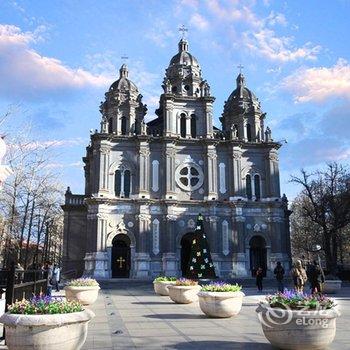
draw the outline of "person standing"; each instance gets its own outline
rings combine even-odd
[[[314,264],[310,266],[309,277],[311,288],[311,293],[313,294],[317,293],[321,293],[321,283],[325,282],[324,281],[323,275],[320,267],[318,262],[316,260],[312,263]]]
[[[258,288],[259,293],[260,292],[262,292],[263,288],[263,283],[262,285],[263,279],[263,269],[260,267],[259,267],[256,272],[256,284]]]
[[[304,286],[307,281],[307,275],[305,269],[304,269],[300,260],[297,260],[294,265],[293,269],[291,271],[291,275],[293,279],[294,285],[295,290],[299,293],[303,293]]]
[[[51,296],[52,292],[53,274],[53,270],[51,262],[47,262],[46,268],[47,276],[47,289],[46,294],[47,296]]]
[[[278,260],[277,265],[274,270],[274,272],[277,282],[278,287],[278,291],[282,293],[284,292],[284,283],[283,283],[285,271],[283,267],[282,266],[280,260],[279,262]]]
[[[58,264],[54,264],[54,266],[52,276],[52,284],[54,288],[55,286],[56,291],[59,292],[60,273],[60,268],[56,265]]]

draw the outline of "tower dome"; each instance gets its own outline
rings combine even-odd
[[[166,74],[164,79],[163,88],[166,93],[170,93],[182,96],[194,96],[199,97],[202,93],[204,89],[203,82],[201,75],[201,69],[197,59],[188,51],[188,41],[182,37],[178,44],[178,53],[173,56],[166,71]]]
[[[130,80],[128,78],[129,72],[127,67],[124,63],[119,70],[119,79],[112,84],[109,89],[109,92],[129,92],[134,94],[138,94],[138,89],[134,83]]]
[[[260,110],[260,103],[258,99],[252,91],[246,87],[245,82],[245,76],[240,72],[236,79],[236,88],[230,95],[224,106],[224,112],[233,113],[242,113],[242,111],[246,111],[250,109]]]
[[[262,113],[260,103],[258,99],[253,92],[246,87],[244,75],[240,72],[236,79],[236,88],[230,95],[227,101],[225,101],[224,108],[221,120],[223,127],[223,131],[231,135],[231,138],[238,138],[245,141],[252,142],[260,142],[263,140],[264,132],[264,123],[265,113]]]

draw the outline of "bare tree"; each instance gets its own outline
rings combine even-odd
[[[350,223],[350,174],[346,168],[340,164],[336,163],[328,163],[325,170],[308,173],[302,169],[300,177],[293,176],[291,181],[302,186],[302,190],[301,194],[303,198],[300,207],[300,212],[304,218],[317,226],[313,229],[317,234],[317,238],[321,238],[322,245],[324,249],[327,270],[332,274],[335,274],[337,270],[338,252],[338,242],[345,229]]]

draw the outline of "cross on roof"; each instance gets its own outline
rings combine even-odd
[[[242,73],[242,69],[245,67],[241,64],[240,64],[236,67],[239,68],[240,75]]]
[[[182,32],[182,39],[186,38],[185,37],[185,33],[189,31],[188,30],[185,26],[186,25],[182,25],[179,29],[180,32]]]

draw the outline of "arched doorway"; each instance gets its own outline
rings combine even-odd
[[[182,276],[186,278],[186,273],[188,268],[190,257],[192,240],[194,236],[194,232],[189,232],[184,235],[181,240],[181,266]]]
[[[250,240],[249,244],[250,248],[250,268],[253,278],[255,275],[256,269],[260,267],[263,269],[263,275],[266,276],[267,264],[267,254],[266,243],[265,239],[261,236],[253,236]]]
[[[128,278],[130,274],[131,261],[130,260],[130,243],[131,243],[130,239],[127,235],[123,234],[118,234],[113,238],[112,245],[111,263],[112,271],[112,278]]]

